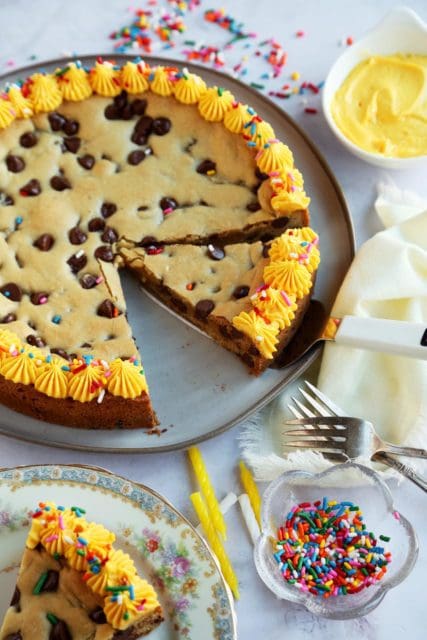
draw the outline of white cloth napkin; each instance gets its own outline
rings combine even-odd
[[[427,204],[415,195],[387,185],[380,186],[375,208],[385,227],[362,246],[355,258],[340,290],[332,312],[335,316],[351,315],[396,319],[427,323]],[[317,385],[349,415],[359,416],[371,421],[382,438],[400,444],[427,447],[427,361],[326,344]],[[280,433],[283,421],[290,413],[286,405],[290,396],[294,394],[300,381],[285,390],[279,398],[247,424],[241,435],[243,454],[259,480],[270,480],[286,470],[301,468],[317,472],[331,464],[318,453],[298,451],[283,459]],[[316,383],[317,371],[312,369],[307,377]]]

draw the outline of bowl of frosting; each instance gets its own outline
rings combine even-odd
[[[326,79],[323,94],[323,108],[326,119],[333,133],[353,154],[370,163],[385,168],[407,169],[422,163],[427,163],[427,26],[414,11],[406,7],[396,7],[385,17],[381,23],[348,49],[336,60]]]

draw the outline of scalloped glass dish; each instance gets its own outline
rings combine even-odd
[[[269,485],[263,496],[262,517],[262,534],[256,544],[254,554],[255,564],[259,575],[269,589],[279,598],[303,605],[313,614],[334,619],[347,619],[365,615],[380,604],[388,590],[396,586],[406,578],[414,567],[418,553],[418,543],[414,529],[401,513],[397,518],[391,493],[385,484],[373,470],[355,463],[339,464],[322,473],[314,474],[303,471],[291,471],[283,474]],[[390,536],[390,541],[386,543],[387,548],[392,554],[392,560],[383,579],[356,594],[331,597],[327,599],[300,591],[282,577],[279,566],[273,556],[271,537],[276,538],[277,530],[286,519],[286,515],[295,504],[303,502],[313,502],[324,497],[339,501],[350,500],[361,507],[368,530],[378,535],[382,534]]]
[[[378,25],[345,51],[334,63],[327,76],[325,83],[322,102],[324,114],[330,128],[341,143],[352,153],[368,163],[388,169],[408,169],[427,163],[427,155],[403,158],[397,157],[388,157],[362,149],[346,137],[336,124],[331,112],[331,106],[334,95],[349,74],[360,62],[374,55],[392,55],[397,53],[425,55],[427,50],[427,26],[413,10],[404,6],[398,6],[391,10]]]

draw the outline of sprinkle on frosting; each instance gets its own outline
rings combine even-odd
[[[194,104],[199,102],[200,98],[206,91],[206,83],[198,76],[189,72],[185,69],[179,74],[177,74],[177,80],[174,87],[174,94],[176,99],[180,102],[186,104]]]
[[[244,126],[244,137],[254,143],[258,149],[262,149],[267,144],[269,140],[274,139],[274,131],[270,124],[264,121],[258,116],[253,116]]]
[[[234,317],[232,321],[233,325],[239,330],[249,336],[256,345],[260,353],[266,358],[271,359],[275,351],[278,340],[279,327],[277,323],[273,321],[268,323],[260,316],[256,314],[256,312],[252,310],[248,313],[244,311]]]
[[[29,99],[24,97],[21,90],[20,86],[16,84],[11,84],[7,90],[7,94],[10,100],[14,110],[17,118],[30,118],[33,114],[33,110],[32,105]]]
[[[70,567],[80,572],[82,578],[92,590],[103,598],[103,609],[109,624],[115,629],[124,630],[140,618],[160,607],[153,587],[139,576],[131,559],[128,555],[114,548],[115,535],[100,524],[90,523],[82,515],[86,512],[78,507],[66,509],[51,502],[41,503],[33,515],[32,526],[27,539],[27,547],[33,549],[40,543],[48,553],[68,563]],[[91,579],[95,580],[97,587],[95,590]]]
[[[135,63],[129,61],[124,64],[121,70],[121,84],[124,89],[130,93],[133,94],[143,93],[149,89],[149,84],[147,78],[149,70],[143,62]]]
[[[232,108],[234,98],[230,91],[217,87],[213,87],[206,90],[206,91],[201,97],[199,101],[199,112],[205,120],[213,122],[222,122],[227,111]]]
[[[72,374],[69,382],[68,393],[71,398],[80,402],[88,402],[97,397],[104,385],[104,379],[103,381],[104,372],[101,366],[82,365],[78,362],[71,370]]]
[[[13,120],[14,120],[16,116],[16,112],[8,96],[5,94],[0,96],[0,127],[1,129],[5,128],[10,125]]]
[[[228,110],[225,114],[224,119],[224,126],[230,131],[237,134],[241,134],[244,130],[244,127],[248,120],[249,115],[248,106],[244,105],[239,102],[233,102],[232,108]]]
[[[158,66],[149,76],[150,86],[151,90],[155,93],[161,96],[169,96],[173,94],[174,86],[174,75],[177,69],[173,68],[166,68],[162,66]]]
[[[309,293],[312,283],[309,271],[304,265],[295,260],[285,260],[278,262],[271,262],[264,270],[264,278],[266,283],[281,290],[284,290],[300,298]]]
[[[33,106],[34,113],[40,113],[52,111],[56,110],[62,102],[62,95],[57,83],[56,78],[52,75],[48,74],[36,73],[26,83],[31,101]]]
[[[120,72],[111,62],[98,60],[93,68],[89,71],[89,82],[94,92],[105,97],[113,97],[121,93]]]
[[[317,268],[320,262],[320,253],[314,242],[308,242],[299,238],[292,230],[288,230],[278,238],[274,242],[269,252],[269,257],[273,262],[278,261],[293,259],[297,260],[300,264],[304,264],[310,273],[313,273]]]
[[[295,295],[287,295],[284,291],[268,287],[255,295],[252,302],[263,318],[268,318],[270,322],[276,322],[280,330],[290,326],[295,316],[295,311],[297,308]]]
[[[60,69],[56,71],[56,75],[59,87],[60,87],[64,100],[75,101],[81,101],[88,98],[92,94],[92,90],[86,70],[79,64],[72,62],[67,65],[64,69]]]

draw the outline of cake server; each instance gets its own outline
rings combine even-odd
[[[341,345],[427,360],[427,324],[367,317],[346,316],[342,318],[330,317],[327,313],[322,303],[316,300],[312,300],[302,323],[291,341],[276,358],[274,366],[281,368],[291,365],[297,361],[317,344],[326,341],[332,341]]]

